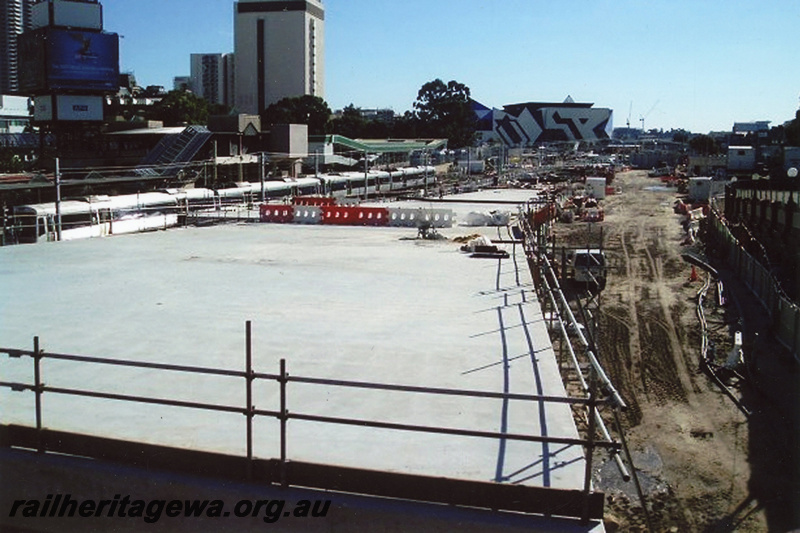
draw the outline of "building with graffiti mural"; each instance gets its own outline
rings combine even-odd
[[[564,103],[523,103],[507,105],[500,109],[491,109],[473,100],[473,109],[477,115],[478,123],[477,127],[480,140],[486,142],[493,140],[500,142],[509,147],[522,147],[547,142],[592,141],[609,139],[612,128],[612,110],[607,108],[594,108],[592,103],[577,103],[568,97]]]

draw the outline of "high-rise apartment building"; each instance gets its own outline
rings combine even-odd
[[[225,83],[223,71],[223,63],[222,54],[214,53],[216,54],[191,54],[190,59],[190,87],[193,93],[197,96],[203,98],[210,103],[217,104],[222,102]]]
[[[239,0],[235,5],[235,101],[238,112],[256,114],[283,98],[307,95],[324,96],[324,8],[321,0],[292,1],[276,0]]]
[[[181,91],[184,90],[191,90],[191,76],[175,76],[173,79],[173,90]]]
[[[37,0],[0,0],[0,94],[13,94],[19,91],[19,50],[17,41],[18,35],[32,28],[31,7]]]
[[[230,82],[232,66],[232,54],[215,54],[191,54],[190,61],[190,81],[189,86],[194,94],[213,104],[221,104],[233,107],[233,101]]]

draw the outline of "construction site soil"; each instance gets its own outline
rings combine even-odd
[[[556,223],[553,234],[557,259],[561,247],[603,246],[608,258],[607,286],[592,299],[586,298],[595,318],[594,336],[603,366],[628,405],[622,421],[645,498],[646,514],[633,482],[623,482],[614,463],[598,453],[594,479],[596,487],[607,494],[607,531],[671,531],[740,532],[790,531],[800,527],[800,501],[798,456],[798,368],[794,358],[771,338],[762,307],[740,283],[725,274],[724,264],[716,265],[725,281],[726,306],[719,305],[712,285],[704,306],[712,346],[723,362],[732,347],[734,329],[744,330],[746,362],[738,378],[727,381],[733,397],[745,406],[744,411],[701,371],[701,326],[697,313],[697,295],[706,274],[698,269],[698,281],[691,281],[692,267],[680,257],[687,248],[681,216],[672,211],[677,193],[641,171],[619,173],[613,183],[617,193],[604,199],[605,220],[597,223]],[[580,297],[581,288],[574,288],[573,297]],[[694,245],[699,253],[705,253],[701,245]]]

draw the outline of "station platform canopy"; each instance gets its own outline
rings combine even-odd
[[[323,136],[309,136],[309,142],[317,145],[332,146],[334,150],[355,151],[374,153],[408,153],[416,151],[432,151],[446,149],[448,139],[353,139],[340,135],[325,135]]]

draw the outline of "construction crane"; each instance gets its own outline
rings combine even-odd
[[[631,101],[629,106],[629,110],[626,121],[626,127],[629,131],[630,129],[630,121],[632,109],[632,101]]]
[[[656,101],[651,107],[645,114],[640,116],[641,127],[642,133],[645,133],[645,120],[649,115],[656,107],[660,101],[661,100],[656,100]]]

